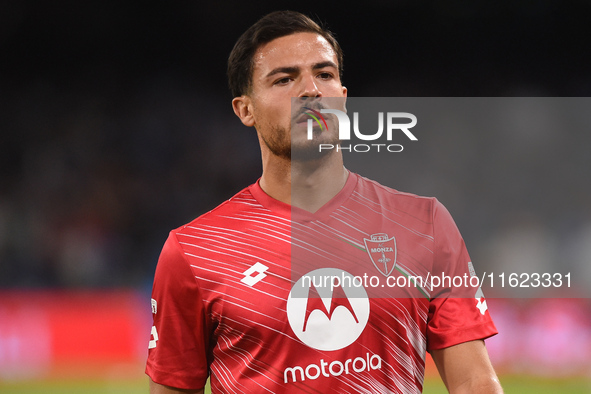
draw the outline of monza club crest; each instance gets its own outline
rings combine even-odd
[[[371,239],[364,238],[364,242],[366,247],[366,250],[372,262],[377,269],[381,273],[386,277],[390,275],[396,265],[396,258],[397,254],[395,237],[390,237],[389,239],[386,233],[377,233],[370,236]]]

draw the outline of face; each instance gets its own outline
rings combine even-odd
[[[313,98],[334,97],[346,97],[346,88],[341,85],[335,52],[329,43],[321,36],[314,33],[296,33],[291,35],[278,38],[260,47],[255,54],[251,90],[248,95],[234,99],[234,109],[245,125],[256,127],[260,138],[271,153],[277,156],[290,159],[293,151],[294,155],[311,150],[318,150],[318,143],[334,143],[337,136],[335,132],[316,133],[313,140],[307,140],[305,117],[298,117],[301,113],[292,114],[292,98],[306,98],[304,106],[315,107]],[[297,127],[292,131],[292,116]]]

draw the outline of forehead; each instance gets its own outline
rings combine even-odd
[[[263,45],[255,52],[254,59],[254,76],[264,74],[278,67],[303,67],[308,66],[322,62],[330,61],[338,65],[336,53],[328,41],[319,34],[307,32],[301,32],[277,38]]]

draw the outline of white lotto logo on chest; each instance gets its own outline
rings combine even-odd
[[[302,276],[292,288],[287,301],[287,313],[289,323],[294,333],[304,344],[315,349],[326,351],[338,350],[350,345],[361,335],[369,319],[370,307],[369,298],[363,286],[356,286],[354,278],[351,274],[342,270],[333,268],[322,268],[310,272]],[[339,283],[335,286],[334,278],[339,278]]]

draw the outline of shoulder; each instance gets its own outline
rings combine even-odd
[[[187,259],[189,254],[194,255],[203,255],[209,253],[209,248],[199,250],[194,247],[213,245],[217,248],[229,236],[232,226],[237,226],[232,222],[238,217],[244,217],[245,213],[257,208],[257,203],[250,192],[248,186],[231,198],[223,202],[218,206],[183,225],[175,229],[171,230],[161,252],[156,271],[157,275],[173,275],[180,278],[190,274],[190,264]]]
[[[360,175],[356,175],[358,178],[357,186],[354,192],[353,198],[363,199],[368,203],[374,203],[378,204],[383,208],[392,209],[412,215],[418,214],[432,216],[435,210],[441,203],[434,197],[423,196],[407,192],[403,192],[383,185],[376,181],[364,177]]]
[[[191,233],[192,229],[204,226],[226,226],[236,221],[236,218],[247,216],[249,214],[261,213],[267,210],[254,198],[251,192],[252,185],[243,189],[239,192],[229,199],[223,202],[216,207],[185,224],[173,230],[172,233],[176,235],[182,234]]]
[[[290,219],[279,214],[261,203],[253,192],[256,184],[245,188],[228,200],[186,224],[171,231],[171,237],[185,256],[208,256],[214,259],[217,253],[223,253],[232,248],[248,248],[255,244],[261,243],[264,237],[282,241],[289,240]]]

